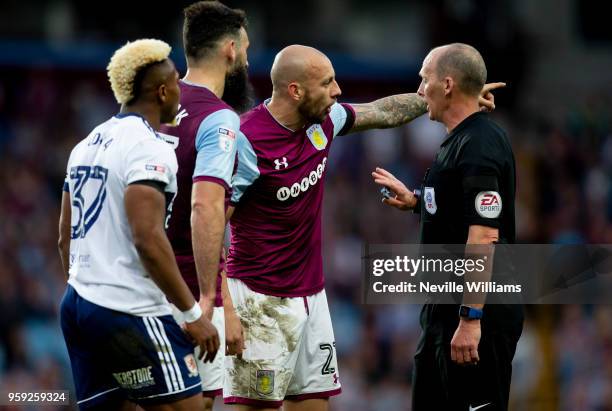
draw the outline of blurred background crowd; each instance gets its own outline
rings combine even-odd
[[[384,0],[236,1],[225,4],[246,9],[250,22],[250,74],[260,102],[271,89],[268,73],[274,54],[287,43],[310,44],[328,53],[334,63],[344,102],[360,102],[418,89],[420,63],[431,47],[459,40],[479,48],[488,66],[489,81],[506,81],[509,87],[496,93],[497,109],[492,115],[510,135],[517,163],[517,234],[522,243],[612,243],[612,32],[598,3],[586,0],[489,1],[473,0]],[[114,49],[129,39],[158,37],[174,45],[173,57],[183,75],[185,67],[181,49],[182,8],[190,2],[82,2],[63,0],[32,2],[6,0],[0,18],[0,390],[72,389],[70,368],[58,321],[58,305],[66,284],[57,253],[57,225],[62,184],[69,150],[94,127],[118,111],[103,71]],[[402,128],[372,131],[336,139],[330,155],[324,207],[324,247],[325,269],[344,393],[331,401],[333,411],[410,410],[412,358],[419,335],[418,306],[361,304],[361,258],[363,243],[416,243],[418,217],[384,207],[369,174],[376,165],[387,168],[412,188],[418,185],[445,132],[442,126],[423,117]],[[528,306],[524,332],[515,357],[512,391],[512,410],[612,410],[612,306],[566,306]]]

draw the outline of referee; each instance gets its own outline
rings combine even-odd
[[[424,60],[420,74],[422,80],[418,93],[427,102],[429,118],[444,124],[448,133],[423,181],[420,193],[414,193],[387,171],[378,167],[372,174],[375,182],[388,188],[396,195],[383,201],[389,205],[421,214],[420,237],[421,244],[490,244],[515,242],[515,163],[512,149],[504,130],[479,110],[478,97],[487,77],[485,64],[479,52],[469,45],[457,43],[434,48]],[[482,411],[507,410],[511,377],[511,364],[522,330],[523,314],[521,305],[440,305],[428,304],[423,307],[421,314],[422,335],[416,352],[413,380],[413,411],[438,410]]]

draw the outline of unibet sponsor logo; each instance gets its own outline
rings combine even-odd
[[[502,202],[501,197],[498,192],[492,191],[484,191],[479,193],[476,197],[475,202],[475,207],[477,212],[481,217],[488,218],[496,218],[500,215],[502,208]]]
[[[317,182],[321,179],[326,166],[327,158],[326,156],[319,165],[317,165],[316,169],[311,171],[308,175],[304,176],[301,180],[296,182],[289,187],[282,187],[277,190],[277,199],[281,201],[285,201],[291,198],[297,197],[300,193],[305,192],[311,187],[317,184]]]
[[[125,372],[113,373],[114,378],[119,384],[122,388],[127,389],[137,389],[149,386],[156,384],[152,375],[152,366],[147,367],[139,368],[140,369],[130,370]]]

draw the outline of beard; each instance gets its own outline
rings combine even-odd
[[[235,110],[238,114],[242,114],[252,107],[254,99],[254,93],[253,88],[248,78],[247,66],[240,66],[226,75],[224,92],[221,99]]]
[[[311,100],[307,93],[304,103],[298,107],[298,111],[302,117],[307,123],[318,124],[322,124],[325,120],[327,116],[327,113],[320,110],[317,111],[317,106],[315,102]]]

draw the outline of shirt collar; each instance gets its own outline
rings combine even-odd
[[[273,120],[280,126],[285,129],[291,132],[292,133],[294,133],[298,130],[293,130],[287,127],[278,121],[270,111],[268,107],[267,106],[268,104],[271,100],[271,98],[267,98],[262,104],[265,109]]]
[[[471,114],[463,120],[449,133],[447,135],[444,139],[440,145],[442,147],[446,145],[454,136],[458,134],[477,118],[488,115],[484,112],[479,111]]]

